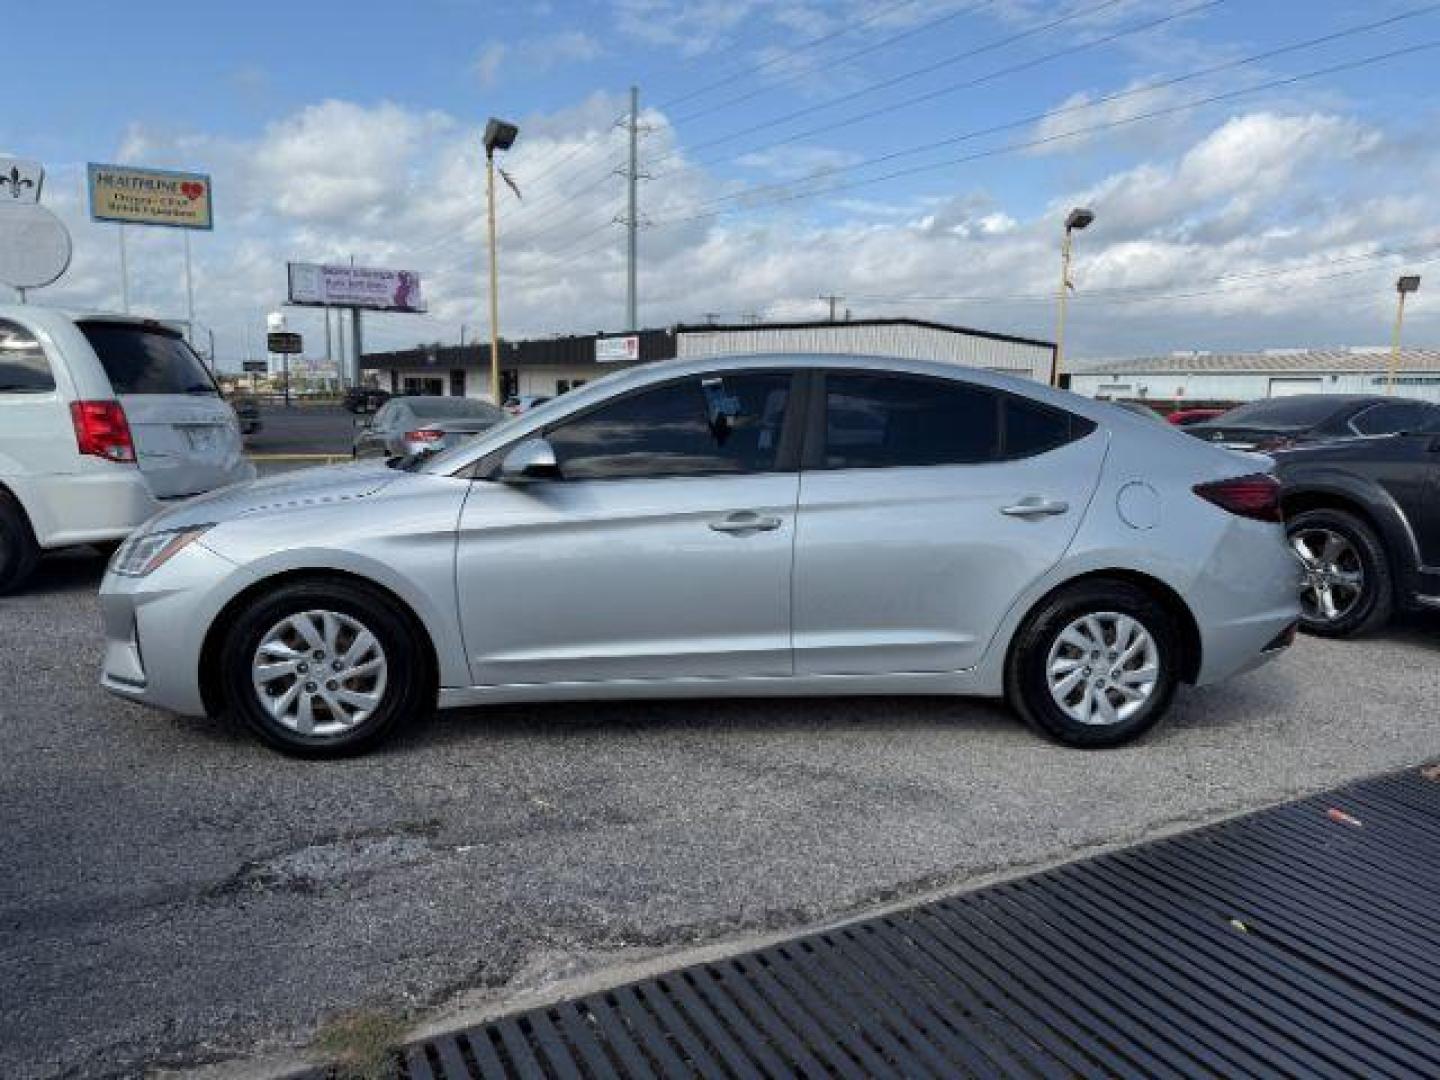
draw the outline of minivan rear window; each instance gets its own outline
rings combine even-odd
[[[78,324],[100,361],[117,396],[157,394],[218,394],[218,390],[208,371],[180,333],[163,326],[124,322],[86,321]]]

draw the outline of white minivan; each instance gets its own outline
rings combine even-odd
[[[107,314],[80,314],[26,305],[0,305],[0,593],[15,589],[28,577],[42,551],[84,544],[110,545],[125,538],[134,528],[175,501],[255,476],[254,467],[244,458],[238,421],[202,362],[177,329],[153,320]]]

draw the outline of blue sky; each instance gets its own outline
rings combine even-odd
[[[642,322],[652,325],[720,317],[816,317],[821,293],[841,293],[857,316],[908,314],[1050,337],[1058,228],[1068,205],[1094,204],[1098,223],[1080,238],[1072,344],[1077,355],[1383,342],[1395,273],[1440,255],[1440,225],[1432,209],[1440,162],[1432,136],[1438,51],[1423,51],[1284,85],[1267,84],[1440,41],[1440,5],[1388,0],[909,0],[597,0],[593,3],[137,3],[24,5],[7,11],[7,106],[0,114],[0,151],[41,159],[51,171],[46,201],[72,225],[77,251],[73,271],[37,301],[115,307],[119,297],[113,227],[88,223],[79,184],[85,161],[121,161],[213,173],[217,231],[196,239],[198,317],[216,328],[222,359],[237,361],[263,312],[282,300],[284,261],[343,259],[415,269],[425,275],[428,317],[374,316],[368,338],[377,347],[484,333],[478,131],[488,114],[511,117],[523,131],[505,164],[525,197],[503,196],[504,326],[513,334],[618,328],[623,311],[622,192],[623,133],[613,127],[632,82],[642,91]],[[164,230],[131,231],[134,305],[161,315],[178,314],[178,240]],[[1440,336],[1424,290],[1411,312],[1415,339]],[[1246,58],[1331,34],[1335,40],[1249,63]]]

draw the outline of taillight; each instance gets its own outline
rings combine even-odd
[[[111,461],[132,463],[136,461],[135,447],[123,408],[118,401],[78,401],[71,403],[70,408],[79,452],[83,455],[97,456]]]
[[[1236,515],[1266,522],[1282,522],[1281,485],[1273,476],[1266,474],[1251,474],[1245,476],[1197,485],[1193,490],[1200,497]]]
[[[404,437],[406,441],[426,443],[439,441],[444,438],[444,432],[439,430],[429,429],[421,429],[412,431],[406,433]]]

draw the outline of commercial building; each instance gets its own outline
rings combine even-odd
[[[1070,389],[1085,396],[1149,402],[1160,406],[1227,404],[1301,393],[1385,393],[1391,356],[1389,347],[1357,347],[1314,350],[1273,349],[1252,353],[1185,352],[1162,356],[1074,365]],[[1403,349],[1400,354],[1395,381],[1395,394],[1440,402],[1440,349]]]
[[[929,359],[1012,374],[1040,381],[1049,380],[1055,353],[1053,343],[913,319],[876,319],[848,321],[679,326],[624,334],[594,334],[502,342],[499,350],[504,394],[552,395],[572,389],[619,367],[677,358],[772,353],[879,355]],[[489,393],[490,362],[488,342],[463,346],[424,346],[400,351],[366,354],[361,370],[382,388],[394,393],[486,397]]]

